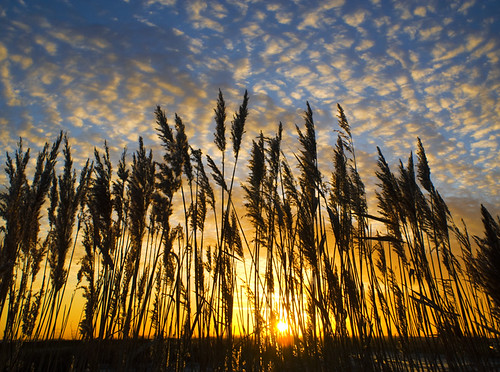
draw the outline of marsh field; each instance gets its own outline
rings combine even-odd
[[[307,103],[302,124],[296,126],[296,153],[285,153],[281,147],[283,132],[281,122],[274,133],[262,133],[256,138],[244,137],[249,100],[247,92],[235,113],[229,119],[224,98],[220,91],[215,103],[213,134],[218,156],[210,156],[190,146],[184,123],[177,114],[169,118],[159,106],[155,110],[156,122],[153,126],[163,153],[154,155],[139,137],[137,149],[113,163],[107,142],[95,150],[83,167],[74,167],[69,137],[62,133],[33,157],[20,140],[16,153],[8,154],[5,169],[7,182],[0,190],[0,332],[0,365],[4,370],[63,371],[163,370],[167,371],[266,370],[327,371],[488,371],[500,369],[500,220],[480,204],[484,233],[472,236],[459,215],[456,221],[434,184],[423,143],[416,137],[415,155],[410,148],[408,158],[391,167],[378,147],[376,178],[376,210],[369,210],[364,184],[358,170],[351,127],[340,104],[333,130],[338,137],[329,154],[319,154],[312,109]],[[242,141],[251,143],[250,154],[241,155]]]

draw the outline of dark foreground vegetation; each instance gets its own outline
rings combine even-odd
[[[154,339],[98,340],[87,341],[73,340],[53,340],[9,343],[1,346],[2,363],[7,362],[5,370],[40,371],[164,371],[212,371],[221,369],[239,371],[266,370],[291,371],[359,371],[372,370],[389,371],[408,370],[413,371],[456,370],[456,363],[453,367],[448,364],[446,346],[436,339],[409,339],[411,346],[404,355],[398,350],[387,350],[384,359],[375,353],[363,357],[355,352],[346,354],[342,364],[338,364],[337,354],[323,355],[321,351],[314,357],[308,356],[296,345],[266,346],[259,351],[248,341],[236,337],[231,344],[231,365],[224,360],[220,343],[215,339],[193,339],[188,352],[180,353],[180,342],[177,338],[169,341]],[[471,371],[483,370],[488,371],[500,370],[500,358],[489,342],[482,339],[468,339],[459,358],[461,364],[458,370]]]
[[[423,144],[417,138],[417,150],[393,172],[379,148],[378,157],[377,213],[368,211],[364,185],[358,172],[351,129],[340,104],[338,110],[337,144],[329,154],[320,154],[331,159],[331,168],[327,173],[319,168],[313,112],[308,104],[304,116],[304,127],[297,127],[298,151],[291,155],[281,151],[282,126],[271,136],[262,134],[253,140],[248,164],[238,164],[248,112],[247,92],[227,131],[226,106],[220,91],[215,108],[214,141],[219,154],[211,157],[190,146],[181,117],[175,115],[172,127],[160,107],[155,110],[157,132],[164,154],[155,160],[140,138],[138,148],[130,158],[125,151],[118,163],[113,166],[106,143],[76,174],[68,139],[62,134],[37,155],[34,170],[30,171],[30,151],[23,148],[21,140],[15,154],[8,155],[5,169],[9,182],[0,192],[0,215],[3,221],[0,244],[0,317],[4,340],[0,345],[0,364],[5,370],[340,370],[490,370],[499,368],[500,246],[500,221],[481,205],[484,236],[470,236],[463,222],[457,224],[433,183]],[[77,340],[62,340],[70,323],[78,321]],[[76,289],[68,284],[76,275],[78,282]],[[246,172],[247,177],[241,183],[236,175]]]

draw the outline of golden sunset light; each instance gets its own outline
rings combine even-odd
[[[0,7],[0,287],[0,369],[8,371],[386,371],[487,371],[500,369],[500,140],[500,2],[493,0],[406,1],[392,0],[116,0],[112,1],[6,0]]]
[[[278,331],[282,333],[284,333],[288,331],[288,325],[287,323],[283,321],[279,321],[276,326]]]

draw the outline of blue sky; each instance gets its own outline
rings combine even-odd
[[[447,1],[334,0],[330,1],[271,1],[249,0],[204,1],[193,0],[93,1],[48,0],[44,1],[4,0],[0,6],[0,120],[1,164],[5,162],[5,151],[13,152],[20,136],[33,151],[38,151],[45,141],[54,139],[61,129],[67,132],[79,165],[107,140],[116,159],[125,145],[133,153],[140,135],[160,159],[161,152],[155,131],[153,111],[157,103],[163,107],[172,123],[174,111],[181,116],[187,128],[191,145],[211,155],[215,153],[213,109],[219,88],[223,90],[229,110],[234,112],[246,88],[250,95],[250,114],[246,135],[246,150],[260,130],[273,136],[280,121],[285,125],[285,150],[291,155],[297,149],[295,124],[302,125],[301,115],[308,100],[314,111],[323,170],[327,177],[336,136],[336,103],[342,104],[352,128],[361,174],[371,197],[375,189],[376,146],[380,147],[396,171],[398,158],[406,159],[420,136],[426,149],[435,183],[457,216],[469,219],[479,216],[479,204],[484,203],[494,215],[500,213],[499,165],[500,103],[500,2],[495,0]]]

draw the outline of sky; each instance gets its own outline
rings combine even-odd
[[[298,151],[295,124],[303,125],[302,115],[308,101],[313,109],[322,168],[327,179],[332,162],[332,147],[336,141],[336,104],[341,103],[352,129],[360,173],[374,207],[375,175],[378,145],[396,172],[398,159],[406,160],[420,137],[426,150],[435,184],[457,219],[462,217],[476,229],[479,225],[479,207],[483,202],[494,215],[500,214],[499,162],[500,104],[500,2],[496,0],[402,1],[388,0],[354,1],[341,0],[319,1],[292,0],[286,1],[243,0],[208,1],[190,0],[125,0],[95,1],[47,0],[43,1],[3,0],[0,5],[0,147],[0,163],[5,164],[5,152],[14,153],[19,137],[35,153],[62,130],[68,134],[77,166],[82,164],[106,139],[116,160],[124,147],[133,152],[141,135],[158,160],[162,153],[155,130],[154,108],[160,104],[173,124],[173,114],[177,112],[185,124],[191,146],[215,155],[213,110],[219,88],[223,93],[231,116],[241,102],[245,88],[249,93],[249,119],[244,140],[246,155],[254,138],[262,131],[267,137],[275,134],[280,120],[284,126],[284,149],[290,159]],[[0,182],[5,185],[6,179],[2,171]]]

